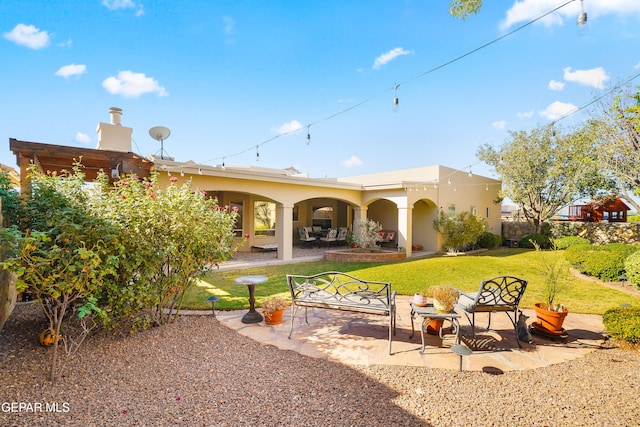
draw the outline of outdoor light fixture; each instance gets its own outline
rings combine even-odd
[[[581,0],[581,5],[582,5],[580,14],[578,16],[577,20],[577,24],[582,27],[583,26],[587,23],[587,14],[584,10],[584,3],[583,5],[584,0]]]
[[[259,151],[259,147],[260,146],[256,145],[256,161],[259,161],[260,157]]]
[[[309,145],[311,140],[310,131],[309,132],[310,125],[307,125],[307,129],[306,144]]]
[[[111,170],[111,175],[112,179],[118,179],[120,176],[119,167],[120,169],[121,163],[118,163],[115,168]]]

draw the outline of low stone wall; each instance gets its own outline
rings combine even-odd
[[[358,251],[358,249],[346,249],[344,250],[333,250],[324,252],[324,260],[329,261],[354,262],[386,262],[400,260],[404,259],[407,255],[403,252],[392,251],[366,252]]]
[[[509,240],[513,240],[518,241],[524,237],[528,235],[532,234],[536,232],[535,226],[529,222],[525,221],[502,221],[502,235],[503,241]]]
[[[555,222],[551,224],[551,235],[555,238],[565,236],[577,236],[585,238],[594,244],[618,243],[635,244],[640,244],[640,223],[636,222],[616,223],[592,223],[570,222]]]

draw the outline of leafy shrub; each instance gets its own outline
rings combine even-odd
[[[379,249],[378,243],[381,239],[379,234],[383,227],[381,224],[368,218],[360,221],[356,221],[354,228],[353,238],[355,242],[359,247],[370,250]]]
[[[498,235],[488,232],[484,232],[479,238],[477,243],[481,248],[485,248],[490,249],[500,246],[502,243],[502,236]]]
[[[575,268],[582,273],[595,277],[605,281],[619,281],[621,276],[625,274],[625,260],[632,254],[639,250],[638,246],[619,243],[611,243],[599,246],[589,245],[575,245],[568,248],[565,252],[565,257],[570,263]]]
[[[640,288],[640,250],[628,256],[624,264],[627,280],[633,284],[638,288]]]
[[[556,249],[563,250],[576,245],[590,245],[590,241],[582,237],[574,236],[566,236],[554,240],[554,244]]]
[[[612,337],[620,339],[633,344],[640,344],[640,307],[616,307],[606,311],[603,316],[603,323],[607,331]]]
[[[519,247],[524,248],[528,248],[532,249],[536,246],[530,241],[533,241],[537,243],[541,249],[550,249],[552,247],[550,238],[546,235],[538,233],[534,233],[536,234],[531,234],[520,239],[519,243]]]
[[[476,244],[481,235],[486,231],[486,222],[481,218],[468,212],[462,212],[458,215],[454,217],[447,215],[444,211],[440,211],[439,219],[433,221],[433,228],[442,235],[443,241],[443,248],[448,251],[456,251],[463,250]]]

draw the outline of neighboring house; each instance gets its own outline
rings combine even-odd
[[[160,171],[160,185],[168,185],[173,175],[180,180],[192,180],[193,187],[217,198],[220,205],[236,206],[240,214],[236,232],[237,238],[247,240],[241,251],[249,251],[255,245],[278,245],[278,259],[292,260],[293,245],[299,244],[298,227],[313,226],[324,228],[351,227],[355,221],[369,218],[382,224],[383,229],[395,232],[395,245],[410,255],[412,246],[421,245],[427,252],[441,249],[441,238],[432,226],[441,209],[451,216],[467,210],[486,220],[490,232],[501,235],[501,206],[494,204],[501,188],[501,181],[438,165],[334,179],[308,177],[292,168],[281,169],[219,165],[213,166],[150,156],[144,158],[130,151],[132,130],[120,124],[121,110],[113,107],[110,111],[111,122],[98,124],[98,146],[96,150],[21,141],[10,138],[10,148],[17,157],[17,162],[20,167],[23,189],[27,184],[26,169],[33,161],[41,170],[52,171],[71,168],[75,159],[80,160],[87,168],[87,176],[90,180],[100,168],[115,179],[124,174],[135,173],[139,176],[148,176],[151,170]]]
[[[568,209],[568,221],[594,222],[600,222],[604,221],[613,222],[627,222],[627,212],[631,209],[619,198],[612,200],[608,199],[600,200],[591,200],[585,205],[571,205]]]

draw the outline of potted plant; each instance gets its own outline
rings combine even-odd
[[[433,302],[434,308],[437,312],[444,313],[448,313],[452,311],[454,305],[457,301],[459,296],[459,291],[451,286],[434,286],[429,289],[429,292],[433,298]]]
[[[288,305],[288,302],[284,298],[276,296],[270,296],[263,301],[262,305],[262,309],[264,316],[266,325],[267,324],[273,325],[278,324],[282,321],[282,317],[285,309]]]
[[[417,292],[416,292],[413,297],[413,301],[414,305],[421,307],[426,307],[428,302],[428,292],[425,290],[421,290]]]
[[[558,258],[551,260],[543,254],[540,247],[537,242],[531,241],[539,255],[539,270],[543,278],[543,288],[544,302],[534,303],[534,307],[538,321],[533,323],[533,327],[542,332],[557,335],[563,334],[565,332],[562,326],[564,320],[568,314],[567,308],[562,304],[555,303],[556,296],[562,291],[565,285],[565,280],[567,268],[567,264],[563,258]],[[556,250],[555,245],[552,241],[552,250]]]

